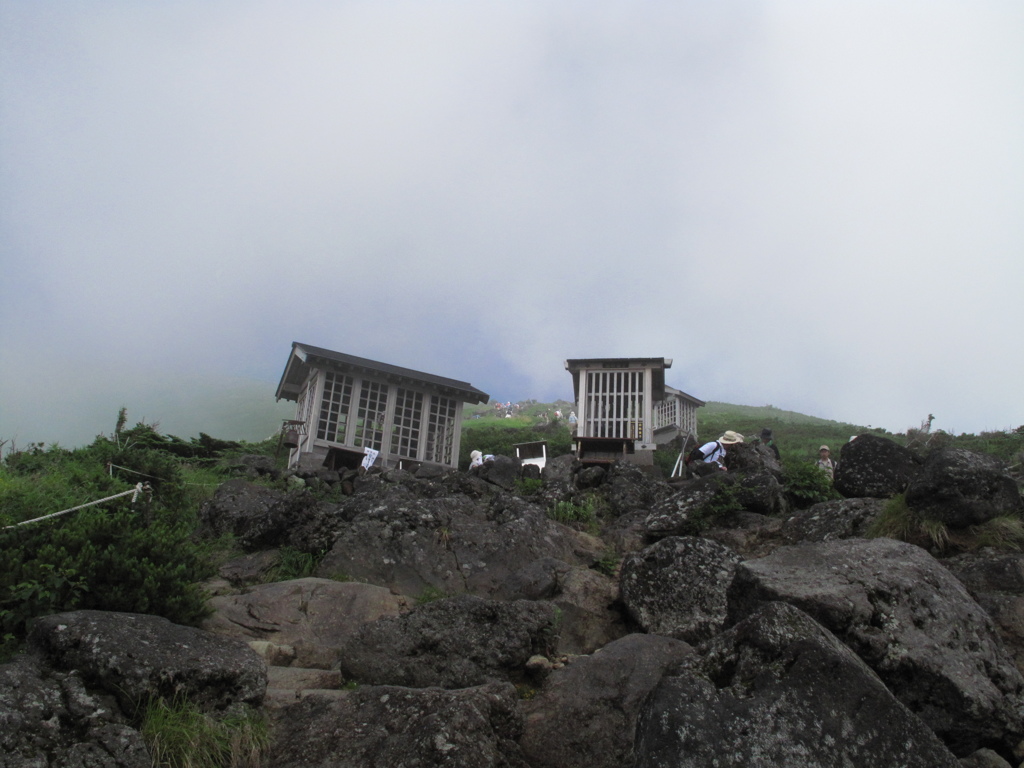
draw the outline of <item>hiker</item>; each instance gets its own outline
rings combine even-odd
[[[827,474],[830,480],[834,480],[834,471],[836,466],[836,462],[830,458],[830,448],[826,445],[822,445],[819,450],[818,458],[816,465]]]
[[[686,464],[701,463],[715,465],[722,470],[726,470],[726,460],[729,447],[744,442],[744,436],[728,429],[718,440],[709,442],[695,449],[687,456]]]
[[[572,434],[574,436],[577,432],[578,419],[574,411],[570,411],[568,419],[569,426]]]
[[[769,428],[766,427],[762,429],[760,436],[760,443],[771,449],[777,460],[782,461],[778,447],[774,444],[773,431]]]

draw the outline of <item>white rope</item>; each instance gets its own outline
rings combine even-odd
[[[147,488],[140,482],[131,490],[101,499],[76,506],[72,508],[36,518],[28,520],[12,525],[4,527],[4,530],[62,515],[84,508],[102,503],[131,494],[134,505],[139,493]]]
[[[161,478],[124,467],[117,465],[108,462],[107,466],[110,474],[112,477],[112,469],[115,468],[146,477],[156,480],[160,480]]]

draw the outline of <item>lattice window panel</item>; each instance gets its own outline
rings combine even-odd
[[[456,412],[456,400],[436,396],[431,398],[426,441],[425,460],[448,465],[453,465],[453,452]]]
[[[390,453],[392,455],[415,459],[418,455],[423,411],[423,393],[400,388],[396,389]]]
[[[317,438],[344,444],[351,406],[353,383],[352,377],[329,371],[325,375],[324,388],[317,430]]]
[[[354,427],[354,437],[351,444],[357,447],[368,447],[379,451],[383,443],[384,432],[387,409],[388,385],[377,382],[363,380],[360,392]]]
[[[583,436],[643,440],[644,386],[646,373],[642,370],[587,371],[586,409]]]
[[[655,405],[654,416],[654,429],[672,425],[681,425],[679,410],[679,402],[677,398],[669,395],[668,397]]]

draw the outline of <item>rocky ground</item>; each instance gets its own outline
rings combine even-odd
[[[789,766],[1019,766],[1024,758],[1024,557],[1011,549],[976,547],[951,555],[887,538],[863,538],[889,496],[901,492],[918,518],[940,522],[962,542],[984,527],[1022,518],[1024,507],[1017,482],[998,461],[953,448],[922,459],[891,442],[868,434],[844,447],[835,484],[845,498],[794,511],[780,483],[781,469],[767,449],[743,445],[728,472],[668,483],[629,465],[581,468],[571,455],[549,461],[540,490],[522,496],[523,467],[505,456],[475,473],[438,471],[308,475],[290,491],[272,490],[243,477],[224,484],[200,514],[209,536],[230,533],[244,550],[210,585],[213,613],[202,628],[179,627],[157,617],[85,611],[45,617],[33,625],[29,653],[0,667],[0,768],[149,766],[152,760],[132,718],[140,700],[186,695],[212,712],[255,707],[269,718],[271,740],[262,764],[276,768],[377,767],[641,768]],[[324,554],[314,578],[265,583],[283,546]],[[555,504],[585,504],[599,512],[595,525],[559,524],[546,513]],[[346,493],[330,504],[308,488],[326,484]]]

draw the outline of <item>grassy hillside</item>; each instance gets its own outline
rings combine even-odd
[[[882,430],[832,421],[769,406],[746,406],[710,401],[697,411],[699,441],[714,440],[726,430],[734,430],[744,435],[748,441],[758,436],[764,427],[771,428],[784,461],[809,461],[815,459],[820,445],[827,444],[835,451],[852,436],[869,432],[896,438]],[[515,443],[544,439],[549,439],[549,456],[569,451],[570,433],[565,420],[573,406],[569,402],[542,403],[527,401],[514,411],[512,418],[506,418],[504,409],[495,409],[493,405],[467,407],[464,425],[463,442],[464,463],[468,463],[469,451],[477,449],[487,453],[514,455],[511,446]],[[562,421],[551,423],[558,409],[562,414]]]
[[[833,421],[768,406],[746,406],[715,402],[711,402],[697,411],[699,437],[702,441],[715,439],[727,429],[742,433],[748,442],[759,436],[763,428],[771,429],[784,461],[809,461],[817,457],[818,450],[821,445],[828,445],[836,457],[841,446],[853,436],[869,432],[898,440],[897,436],[880,429],[870,429],[863,426]]]
[[[747,441],[757,438],[764,427],[771,428],[784,463],[810,462],[816,459],[820,445],[828,445],[837,459],[842,446],[853,436],[870,433],[889,438],[903,445],[932,448],[942,445],[951,445],[996,456],[1013,464],[1020,465],[1024,456],[1024,425],[1011,432],[952,435],[940,431],[934,432],[915,430],[894,434],[881,429],[824,419],[771,406],[750,406],[716,402],[710,402],[697,410],[698,438],[701,442],[713,440],[729,429],[744,435]],[[549,439],[549,456],[569,450],[570,436],[565,420],[574,405],[565,401],[550,403],[526,401],[506,419],[504,409],[496,410],[492,404],[467,407],[464,426],[462,467],[468,464],[469,451],[478,449],[486,453],[514,455],[513,443]],[[660,466],[671,467],[669,456],[658,456]],[[562,421],[552,423],[556,409],[562,412]]]

